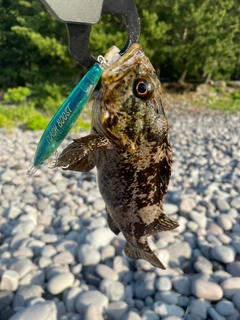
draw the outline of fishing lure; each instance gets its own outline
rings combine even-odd
[[[98,56],[98,62],[100,63],[95,63],[76,86],[61,106],[52,119],[45,130],[38,144],[35,154],[34,160],[34,164],[33,168],[37,169],[41,164],[51,156],[61,143],[64,139],[75,123],[83,109],[87,103],[97,84],[99,80],[102,73],[103,69],[106,64],[106,60],[101,56]]]

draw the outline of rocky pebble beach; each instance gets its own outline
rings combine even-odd
[[[23,183],[27,171],[32,165],[35,149],[42,132],[34,132],[17,129],[7,134],[4,129],[0,129],[0,268],[0,320],[9,320],[178,320],[182,319],[191,320],[240,320],[240,114],[226,114],[212,110],[196,109],[184,102],[175,102],[170,106],[166,103],[166,111],[170,125],[170,138],[173,149],[173,171],[164,206],[167,214],[178,221],[181,226],[170,232],[163,232],[149,238],[149,244],[166,267],[166,270],[156,269],[144,260],[133,261],[125,257],[123,251],[125,240],[122,235],[116,236],[108,229],[105,206],[97,187],[96,170],[83,173],[53,169],[43,166]]]

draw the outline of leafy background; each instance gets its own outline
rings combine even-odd
[[[141,20],[141,33],[140,42],[163,81],[172,81],[198,83],[208,83],[212,80],[232,80],[240,78],[240,8],[238,0],[200,0],[196,1],[188,0],[136,0]],[[65,26],[57,21],[48,13],[39,0],[28,1],[14,0],[0,0],[0,96],[9,107],[11,103],[28,106],[32,113],[39,109],[43,117],[50,117],[56,110],[85,72],[69,54],[67,46],[67,34]],[[121,17],[107,16],[102,17],[98,24],[93,25],[90,42],[90,48],[94,55],[104,54],[107,49],[113,44],[121,47],[125,44],[127,36]],[[0,126],[8,118],[6,110],[1,106]],[[44,127],[46,121],[42,120],[43,124],[39,127]]]

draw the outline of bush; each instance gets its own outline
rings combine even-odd
[[[30,96],[30,89],[26,87],[18,87],[16,88],[9,88],[3,98],[5,102],[18,103],[20,103],[26,101],[28,96]]]
[[[49,122],[43,115],[39,113],[36,113],[31,115],[25,124],[25,128],[29,130],[41,130],[45,129]]]

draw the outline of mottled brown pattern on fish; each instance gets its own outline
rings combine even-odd
[[[136,259],[144,258],[156,267],[165,268],[149,247],[146,238],[161,231],[171,230],[177,227],[178,223],[166,216],[163,210],[163,200],[166,193],[171,171],[172,158],[171,153],[171,147],[168,140],[168,123],[163,109],[161,95],[161,85],[150,62],[141,49],[140,44],[132,44],[128,52],[103,72],[102,79],[102,88],[93,106],[92,121],[92,134],[78,140],[79,148],[74,147],[74,155],[78,162],[71,161],[72,150],[69,154],[70,146],[59,156],[58,163],[66,163],[62,160],[69,159],[69,165],[68,169],[82,171],[97,166],[99,189],[106,205],[109,226],[115,234],[122,232],[126,239],[125,253],[128,257]],[[101,136],[106,140],[102,145]],[[78,157],[75,153],[78,148]]]

